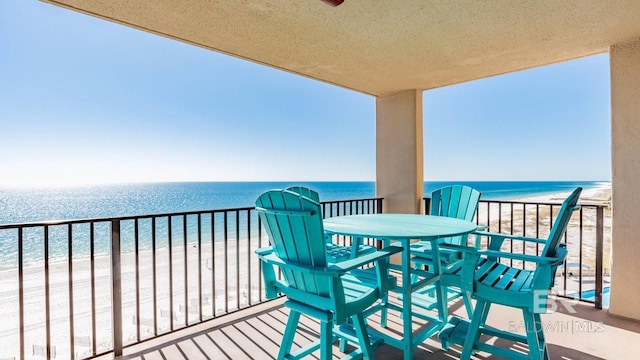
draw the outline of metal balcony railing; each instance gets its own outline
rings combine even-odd
[[[106,218],[0,225],[0,357],[23,359],[35,355],[44,358],[90,358],[109,353],[120,356],[124,348],[265,301],[259,262],[252,252],[268,243],[254,208],[230,209]],[[569,253],[568,259],[556,281],[559,294],[594,302],[597,308],[602,306],[602,296],[609,272],[611,214],[607,205],[583,204],[581,210],[575,213],[565,236]],[[481,201],[475,222],[489,226],[489,231],[545,238],[560,204],[530,203],[503,201]],[[382,212],[382,198],[323,202],[324,217]],[[538,251],[542,249],[519,248],[517,244],[504,243],[510,251]],[[596,295],[592,301],[582,294],[593,290]],[[350,238],[338,237],[337,242],[350,245]],[[429,209],[429,199],[425,199],[425,208]]]
[[[580,203],[581,208],[573,214],[564,237],[568,252],[567,259],[557,274],[554,290],[556,295],[594,303],[596,308],[601,309],[606,299],[602,296],[607,294],[611,266],[611,209],[608,204]],[[550,231],[561,204],[557,203],[534,203],[515,201],[483,200],[479,205],[475,220],[477,224],[487,226],[487,231],[501,233],[546,239]],[[539,255],[543,247],[539,245],[530,247],[523,246],[522,242],[507,240],[501,250]],[[426,212],[430,209],[430,198],[423,198]],[[517,266],[531,266],[532,264],[517,264]],[[516,262],[511,260],[510,265]]]
[[[229,209],[92,219],[56,221],[0,225],[0,349],[0,358],[24,359],[33,355],[44,358],[90,358],[109,353],[120,356],[125,347],[265,301],[259,261],[253,254],[254,250],[269,244],[254,208]],[[382,212],[382,198],[322,202],[324,217],[343,215]],[[350,239],[340,238],[340,242],[349,244]]]

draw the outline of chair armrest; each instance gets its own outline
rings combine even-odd
[[[368,263],[374,262],[403,250],[399,247],[387,248],[368,254],[352,259],[329,265],[325,267],[316,267],[287,261],[279,257],[267,248],[263,248],[256,250],[261,260],[267,264],[274,265],[290,270],[307,272],[311,274],[322,276],[338,277],[353,269],[358,268]]]
[[[563,260],[555,257],[546,257],[533,255],[514,253],[497,251],[493,250],[479,250],[478,252],[480,255],[493,256],[497,258],[507,258],[515,260],[525,261],[530,262],[534,262],[538,264],[547,265],[554,265],[559,259],[561,264]]]
[[[510,239],[522,241],[532,242],[541,244],[545,244],[546,240],[536,238],[514,235],[499,233],[494,233],[482,231],[476,231],[471,234],[482,236],[485,236],[491,238],[501,238],[502,240],[506,239]]]
[[[272,265],[289,270],[306,272],[314,275],[334,277],[339,277],[341,273],[330,269],[327,267],[316,267],[292,262],[282,259],[272,252],[265,254],[260,256],[260,260],[267,264]]]
[[[403,249],[402,247],[394,246],[390,246],[383,249],[351,259],[332,264],[328,266],[328,269],[334,270],[343,273],[360,267],[368,263],[377,261],[381,259],[402,251]]]
[[[254,251],[256,255],[257,254],[259,256],[265,255],[270,253],[273,252],[273,248],[272,246],[268,246],[268,247],[259,248]]]
[[[489,257],[502,258],[509,258],[509,259],[533,262],[540,264],[545,264],[558,265],[562,263],[564,259],[562,256],[558,257],[545,257],[534,255],[523,254],[490,250],[483,250],[468,246],[464,246],[449,244],[442,244],[441,247],[459,251],[463,253],[469,253],[474,255],[477,257],[484,255]]]

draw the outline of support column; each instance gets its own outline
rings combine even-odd
[[[422,90],[408,90],[376,99],[376,196],[384,198],[383,205],[385,213],[420,213],[424,189],[423,162],[423,130],[422,107]]]
[[[640,39],[630,43],[613,45],[610,50],[612,135],[612,201],[613,211],[612,234],[612,268],[611,295],[609,312],[614,315],[640,320],[640,308],[637,303],[640,298],[640,283],[637,278],[640,273],[640,74]]]

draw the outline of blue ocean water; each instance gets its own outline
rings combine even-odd
[[[0,224],[6,224],[55,220],[101,218],[237,208],[253,208],[255,200],[263,191],[297,185],[307,186],[319,192],[322,201],[375,198],[375,182],[195,182],[190,183],[160,183],[113,185],[66,188],[0,188]],[[425,182],[425,194],[430,194],[433,190],[449,184],[466,184],[481,191],[483,200],[506,200],[569,191],[578,186],[585,188],[598,188],[611,186],[609,182],[441,182]],[[44,257],[42,228],[25,228],[22,239],[25,265],[41,263]],[[18,251],[16,230],[0,230],[0,270],[17,268]],[[68,249],[66,227],[49,227],[49,260],[65,260]],[[73,244],[74,258],[89,257],[89,226],[73,226]],[[109,223],[96,224],[96,254],[107,254],[109,250]],[[133,224],[122,224],[122,252],[134,250]],[[160,222],[157,226],[159,247],[168,246],[168,224]],[[151,248],[150,233],[141,231],[141,250]],[[187,218],[188,234],[196,234],[196,225]],[[215,218],[217,233],[221,231],[223,218]],[[177,219],[173,231],[180,231],[182,219]],[[150,228],[150,221],[142,221],[140,226]],[[214,231],[205,228],[205,239]],[[177,235],[175,245],[179,245],[181,236]],[[214,221],[205,217],[202,222],[210,223]]]
[[[375,196],[375,182],[193,182],[191,183],[160,183],[109,185],[85,187],[53,188],[0,188],[0,224],[53,220],[94,218],[193,211],[245,207],[252,207],[257,196],[266,190],[298,185],[308,186],[319,192],[322,201],[341,200],[361,198],[371,198]],[[466,181],[462,182],[446,181],[425,181],[425,194],[430,194],[433,190],[449,184],[466,184],[479,190],[484,200],[505,200],[570,191],[579,185],[586,189],[590,188],[610,186],[610,182],[594,181],[569,182],[565,181],[518,181],[514,182],[500,181]]]
[[[519,199],[527,197],[539,196],[564,192],[571,192],[577,187],[583,187],[583,189],[606,188],[611,188],[611,181],[465,181],[459,182],[441,181],[433,182],[425,182],[425,196],[435,190],[441,187],[452,184],[461,184],[470,186],[481,191],[481,200],[510,200]]]

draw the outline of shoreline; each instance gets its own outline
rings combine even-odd
[[[611,184],[609,183],[603,186],[584,189],[578,202],[587,205],[601,205],[610,204],[611,200]],[[556,192],[544,195],[528,196],[520,198],[516,197],[506,200],[495,200],[497,202],[501,201],[522,203],[538,203],[551,204],[560,203],[569,195],[572,190],[562,192]],[[33,268],[42,268],[44,260],[39,258],[36,262],[25,258],[23,265],[23,270],[28,271]],[[49,265],[68,264],[67,256],[61,257],[49,257]],[[0,266],[0,280],[4,272],[17,271],[17,255],[15,255],[15,267],[4,267]],[[86,261],[90,260],[89,254],[74,257],[74,262],[79,261]],[[134,254],[135,250],[127,246],[127,250],[122,250],[121,255]],[[139,252],[148,251],[153,250],[146,243],[140,247]],[[109,253],[102,252],[96,253],[94,257],[109,257]],[[203,245],[211,243],[205,238],[210,237],[210,233],[203,234]],[[167,244],[156,247],[156,251],[169,249]],[[188,239],[187,246],[194,246],[198,243],[192,239]],[[224,242],[224,239],[216,238],[215,243]],[[181,248],[183,244],[176,244],[173,248]],[[247,241],[246,237],[242,237],[239,242]],[[481,197],[480,201],[488,201],[493,202],[494,200],[485,200]],[[256,237],[251,239],[256,242]],[[122,244],[120,248],[125,248]]]
[[[605,186],[583,189],[580,197],[577,203],[586,203],[590,204],[597,203],[597,204],[610,203],[612,191],[610,184]],[[524,202],[561,203],[573,190],[563,192],[559,192],[543,195],[531,196],[520,198],[510,201]]]

